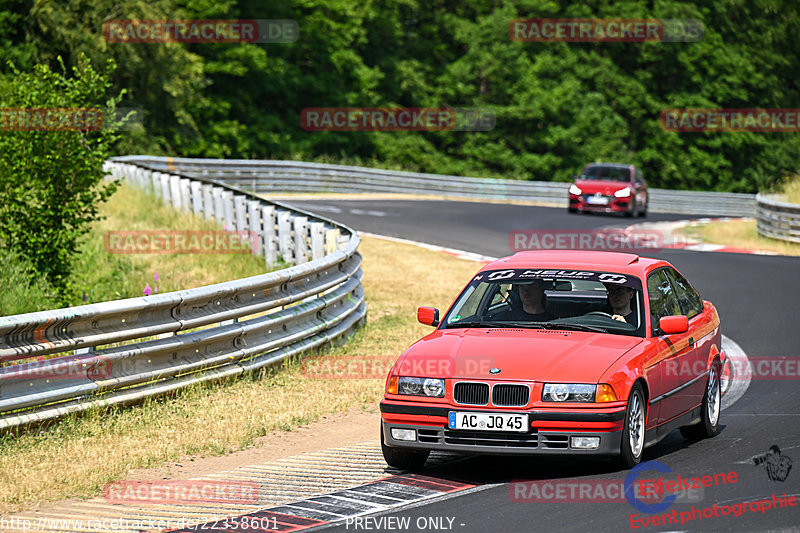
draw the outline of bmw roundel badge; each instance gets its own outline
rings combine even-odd
[[[499,374],[501,371],[501,369],[499,368],[493,368],[489,370],[489,373],[494,375],[495,374]]]

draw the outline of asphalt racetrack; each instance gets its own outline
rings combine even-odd
[[[425,475],[477,485],[471,489],[454,493],[423,505],[403,507],[390,512],[325,527],[325,531],[453,531],[476,532],[509,531],[800,531],[800,504],[779,506],[777,498],[794,496],[800,500],[800,465],[786,471],[792,460],[800,464],[800,392],[797,377],[785,379],[753,379],[743,396],[722,412],[719,432],[714,438],[701,441],[685,440],[677,430],[644,453],[644,461],[659,461],[684,478],[736,472],[736,482],[711,486],[654,514],[639,511],[626,501],[601,502],[551,498],[536,502],[522,482],[551,480],[555,485],[624,479],[627,474],[602,461],[491,457],[468,457],[421,472]],[[509,232],[538,229],[568,230],[623,226],[642,220],[608,216],[567,214],[566,209],[467,202],[321,199],[286,201],[292,205],[325,215],[361,231],[413,240],[498,257],[510,254]],[[722,333],[738,344],[751,359],[761,357],[785,357],[792,360],[784,368],[798,368],[798,313],[800,258],[665,249],[648,255],[667,259],[689,279],[704,299],[713,301],[721,315]],[[764,454],[775,444],[782,454],[783,474],[770,479],[765,463],[755,465],[752,457]],[[650,214],[646,221],[681,220],[687,215]],[[673,523],[643,522],[676,511]],[[652,471],[642,477],[659,477]]]

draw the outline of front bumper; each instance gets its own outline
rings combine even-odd
[[[526,432],[479,431],[453,430],[448,427],[447,413],[452,410],[464,411],[466,409],[451,407],[434,407],[381,402],[383,436],[386,446],[410,449],[439,450],[470,454],[511,455],[557,455],[606,456],[619,454],[622,435],[622,429],[625,407],[599,412],[550,412],[523,410],[513,411],[528,413],[532,427]],[[599,447],[591,449],[576,449],[571,446],[571,437],[599,437]],[[392,428],[415,430],[416,441],[398,440],[392,437]],[[491,412],[495,409],[477,409],[478,412]]]
[[[605,197],[608,202],[607,204],[591,204],[587,199],[590,195],[575,195],[569,194],[569,208],[588,212],[623,213],[631,210],[633,197],[617,198],[610,195]]]

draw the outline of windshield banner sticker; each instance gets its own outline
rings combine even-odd
[[[483,272],[475,277],[472,281],[501,282],[511,283],[534,279],[582,280],[608,284],[608,283],[636,288],[641,287],[638,278],[615,273],[590,271],[543,269],[506,269],[487,272]]]

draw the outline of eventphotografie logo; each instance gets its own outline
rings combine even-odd
[[[780,448],[776,445],[772,445],[767,453],[753,458],[754,465],[766,468],[768,478],[772,481],[784,482],[788,476],[792,466],[792,460],[787,456],[781,454]]]
[[[104,236],[104,243],[106,251],[112,254],[244,254],[258,251],[259,241],[255,232],[247,231],[201,230],[162,230],[142,230],[140,231],[107,231]]]
[[[128,19],[126,20],[113,20],[103,23],[103,33],[106,41],[110,43],[166,43],[170,42],[191,43],[291,43],[297,41],[299,34],[297,21],[285,19],[275,20],[261,19],[257,20],[191,19],[151,20]]]
[[[518,42],[694,42],[702,40],[705,32],[703,22],[697,19],[646,19],[624,18],[570,18],[566,19],[546,18],[513,19],[509,24],[508,32],[511,40]]]
[[[479,108],[462,108],[442,107],[434,108],[344,107],[315,107],[302,109],[299,125],[306,131],[489,131],[496,126],[496,118],[493,112]]]
[[[746,109],[704,108],[671,108],[660,111],[660,125],[663,130],[671,132],[800,132],[800,108],[765,109],[753,108]]]

